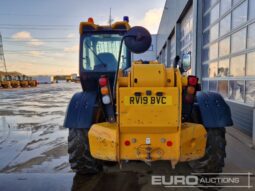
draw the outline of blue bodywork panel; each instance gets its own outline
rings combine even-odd
[[[207,128],[216,128],[229,126],[233,125],[230,108],[229,107],[224,100],[221,95],[211,92],[197,92],[197,101],[199,108],[203,125]]]
[[[97,92],[79,92],[81,93],[76,93],[72,98],[67,109],[67,113],[66,114],[64,123],[64,127],[69,128],[83,128],[88,129],[92,125],[93,119],[93,113],[95,102],[96,102]]]

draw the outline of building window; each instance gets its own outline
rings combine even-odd
[[[230,80],[229,83],[229,96],[228,98],[235,101],[244,102],[244,81],[240,80]]]
[[[203,0],[204,9],[204,13],[205,12],[213,5],[218,1],[216,0]]]
[[[203,80],[202,83],[202,87],[203,91],[209,91],[209,81],[205,80]]]
[[[228,81],[226,80],[219,80],[218,83],[218,91],[223,97],[227,98],[228,96]]]
[[[207,47],[205,48],[203,48],[202,53],[202,62],[206,62],[209,58],[209,48]]]
[[[249,20],[254,19],[255,17],[255,13],[254,9],[255,5],[255,1],[253,0],[249,0]]]
[[[218,37],[219,28],[219,24],[218,23],[216,24],[209,30],[210,32],[210,42],[211,42],[217,39]]]
[[[239,76],[244,76],[245,74],[245,55],[241,55],[241,56],[232,57],[231,59],[230,70],[230,75],[234,77]]]
[[[203,64],[202,67],[202,77],[208,77],[209,73],[208,75],[208,64]]]
[[[242,0],[233,0],[233,5],[235,5],[241,1]]]
[[[232,13],[232,27],[233,29],[241,25],[247,21],[247,1],[246,1],[237,7],[237,9],[236,7]]]
[[[229,59],[223,59],[225,60],[221,60],[219,61],[218,72],[218,77],[225,77],[229,76]]]
[[[212,78],[217,76],[218,66],[218,62],[212,62],[214,63],[210,63],[209,66],[209,77],[211,77]]]
[[[168,51],[169,55],[169,59],[167,65],[168,66],[172,66],[174,61],[174,59],[176,55],[176,39],[175,35],[176,34],[172,35],[170,39],[168,41],[168,49],[169,49]]]
[[[212,60],[217,58],[218,56],[218,43],[217,42],[213,44],[210,46],[209,56],[209,60]]]
[[[251,25],[248,27],[248,35],[247,39],[248,47],[249,48],[255,47],[255,23]]]
[[[205,32],[204,31],[203,40],[203,45],[207,45],[210,41],[210,30],[209,30]]]
[[[223,15],[231,8],[231,0],[221,0],[220,9],[220,14]]]
[[[193,24],[193,20],[192,9],[191,7],[181,22],[181,55],[185,53],[192,52],[192,42]]]
[[[228,14],[227,16],[223,18],[220,22],[220,36],[222,36],[228,33],[229,31],[230,33],[231,25],[231,14]]]
[[[211,12],[207,12],[204,16],[203,27],[205,29],[210,25],[214,23],[219,17],[219,3],[213,7],[210,11]]]
[[[204,0],[203,28],[202,61],[202,86],[203,90],[216,91],[220,93],[224,97],[236,102],[240,102],[255,106],[255,0],[220,0],[210,1]]]
[[[231,52],[234,53],[244,50],[246,47],[246,28],[243,29],[235,33],[231,36]]]
[[[219,56],[222,57],[230,54],[230,37],[228,37],[220,41],[219,46]]]
[[[246,81],[245,92],[245,102],[253,106],[255,105],[255,81],[254,81],[248,80],[250,81]]]
[[[216,92],[217,92],[217,81],[215,80],[210,80],[209,83],[209,91]]]
[[[217,4],[211,11],[210,20],[210,24],[214,23],[219,17],[219,4]]]
[[[255,52],[251,52],[253,53],[248,53],[247,56],[247,60],[246,71],[246,75],[249,76],[255,76]]]

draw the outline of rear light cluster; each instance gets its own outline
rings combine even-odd
[[[188,85],[195,86],[196,86],[198,82],[198,78],[195,76],[188,76]]]
[[[186,93],[185,98],[186,103],[193,103],[194,101],[194,97],[196,92],[196,88],[198,84],[198,78],[195,76],[188,76],[188,85],[186,89]]]
[[[99,80],[100,89],[102,96],[102,100],[103,104],[110,104],[111,102],[111,98],[109,88],[109,82],[107,77],[105,76],[101,76]]]

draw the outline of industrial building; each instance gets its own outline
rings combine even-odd
[[[255,114],[254,110],[255,96],[255,0],[166,0],[164,9],[157,36],[157,59],[169,67],[172,63],[176,55],[182,56],[185,53],[191,52],[192,58],[192,68],[190,73],[196,75],[201,79],[202,89],[220,93],[225,99],[231,109],[234,123],[234,126],[253,138],[253,144],[255,144]]]

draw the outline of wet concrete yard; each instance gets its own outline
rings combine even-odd
[[[136,191],[140,190],[144,191],[161,190],[200,190],[197,188],[166,188],[162,186],[151,186],[151,175],[161,175],[188,174],[190,170],[187,164],[178,164],[176,169],[172,171],[169,162],[159,162],[153,163],[151,167],[146,164],[141,162],[123,163],[123,167],[120,171],[118,166],[106,168],[104,173],[92,177],[76,176],[71,171],[68,163],[67,146],[67,142],[68,130],[62,127],[66,108],[72,96],[75,92],[81,91],[80,85],[73,83],[58,83],[60,84],[42,85],[36,88],[13,90],[0,90],[0,191],[10,190],[14,191],[19,190],[48,190],[71,190],[72,186],[74,190],[91,190],[95,191],[112,190]],[[255,173],[255,151],[248,147],[232,136],[227,133],[227,155],[225,173]],[[254,175],[251,178],[251,184],[254,185]],[[246,188],[235,188],[235,190],[247,190]],[[233,188],[225,188],[221,190],[233,190]],[[253,187],[249,190],[255,190]],[[244,176],[242,179],[246,180]]]
[[[71,83],[59,83],[61,84],[41,85],[37,88],[10,90],[0,90],[0,162],[0,172],[4,173],[17,172],[69,172],[69,168],[66,151],[68,130],[62,127],[66,108],[69,101],[74,92],[80,91],[80,84]]]

